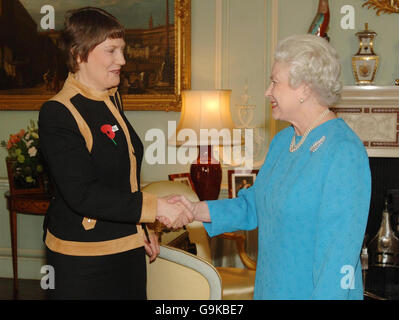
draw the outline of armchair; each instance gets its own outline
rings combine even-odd
[[[244,248],[245,240],[245,236],[240,234],[230,233],[225,233],[218,236],[224,239],[232,240],[236,241],[236,246],[241,260],[246,268],[216,267],[216,268],[222,279],[222,298],[225,300],[249,300],[253,298],[254,285],[256,269],[256,264],[246,253]],[[147,184],[142,190],[161,197],[173,194],[183,194],[191,201],[200,201],[195,192],[189,187],[182,183],[173,181],[160,181]],[[212,264],[212,259],[209,238],[203,225],[201,222],[196,221],[186,226],[189,236],[190,241],[196,245],[198,256]]]
[[[221,283],[221,279],[217,271],[211,264],[200,258],[185,251],[167,246],[160,246],[160,254],[154,262],[150,263],[147,257],[147,296],[149,300],[220,300],[222,295]]]

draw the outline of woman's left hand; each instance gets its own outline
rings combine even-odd
[[[154,261],[159,254],[160,252],[160,247],[157,235],[152,231],[149,230],[149,236],[151,243],[146,239],[144,239],[144,244],[146,252],[150,259],[150,262]]]

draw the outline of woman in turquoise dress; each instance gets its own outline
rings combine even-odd
[[[266,159],[253,186],[239,191],[238,198],[191,203],[182,196],[173,197],[170,201],[182,201],[193,210],[196,220],[202,221],[210,237],[226,232],[258,229],[258,255],[254,299],[301,299],[363,299],[363,294],[360,253],[368,217],[371,188],[371,179],[368,157],[362,142],[343,120],[328,109],[339,101],[342,86],[339,80],[340,66],[336,52],[326,40],[312,35],[300,35],[290,37],[280,42],[276,51],[270,85],[265,94],[271,102],[273,119],[288,121],[292,125],[277,134],[271,142]]]

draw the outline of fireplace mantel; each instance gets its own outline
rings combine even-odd
[[[347,86],[343,88],[341,101],[336,107],[332,108],[338,116],[344,119],[347,123],[358,135],[363,142],[367,150],[369,157],[392,157],[399,158],[399,86]]]

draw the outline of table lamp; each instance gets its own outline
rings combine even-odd
[[[213,146],[230,145],[241,144],[241,139],[235,142],[233,132],[234,126],[230,110],[230,102],[231,90],[184,90],[182,93],[182,109],[179,123],[177,127],[175,137],[177,137],[186,129],[190,129],[190,132],[195,132],[188,141],[170,140],[171,145],[175,141],[176,145],[183,145],[189,147],[198,147],[199,151],[197,159],[191,164],[190,173],[196,192],[200,200],[216,200],[219,196],[222,177],[222,169],[219,161],[213,157]]]

